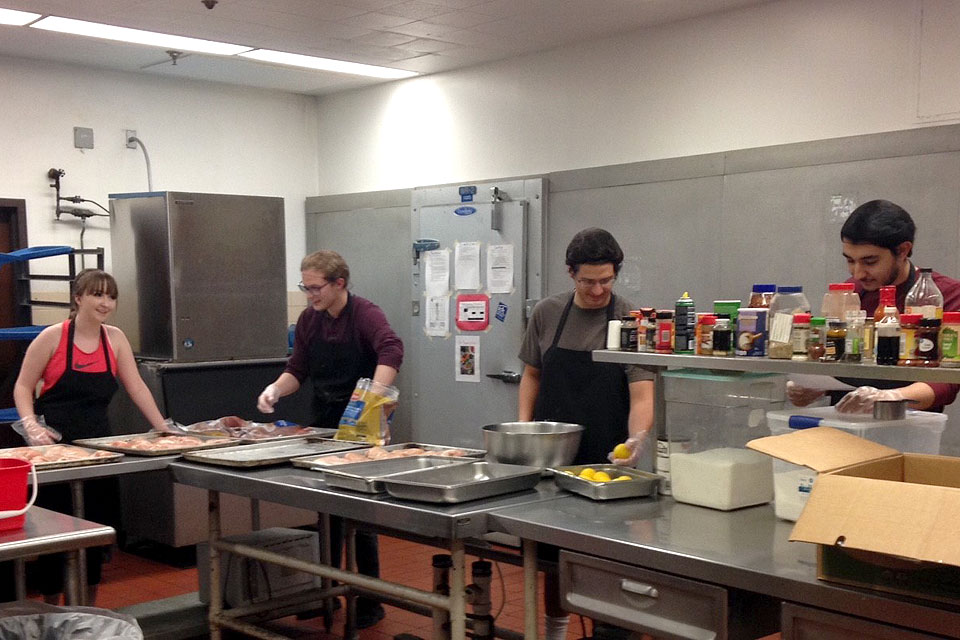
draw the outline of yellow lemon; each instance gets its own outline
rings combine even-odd
[[[612,480],[609,474],[603,471],[598,471],[594,473],[592,480],[595,482],[608,482]]]
[[[613,481],[615,482],[624,481],[628,481],[632,478],[628,475],[621,475],[613,479]]]
[[[593,480],[596,472],[594,469],[588,467],[584,469],[580,472],[579,477],[589,480]]]
[[[614,458],[619,459],[624,459],[629,458],[632,454],[631,449],[625,444],[622,443],[615,446],[613,450],[613,454]]]

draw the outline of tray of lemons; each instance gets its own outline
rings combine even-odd
[[[554,467],[554,480],[559,487],[595,500],[604,500],[635,497],[655,496],[661,480],[661,476],[636,469],[610,464],[595,464]]]

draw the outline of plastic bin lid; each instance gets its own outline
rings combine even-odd
[[[827,407],[797,408],[787,410],[768,411],[767,415],[771,430],[783,430],[785,425],[790,430],[804,429],[816,426],[828,426],[850,431],[862,431],[872,429],[890,427],[922,427],[939,433],[944,430],[948,417],[944,414],[931,412],[908,410],[904,419],[898,420],[877,420],[868,414],[842,414],[837,412],[835,406]]]

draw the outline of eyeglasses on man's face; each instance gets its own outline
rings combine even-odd
[[[575,281],[577,285],[585,289],[591,289],[598,285],[603,288],[608,288],[612,286],[616,280],[616,276],[611,276],[611,277],[600,279],[576,278]]]
[[[322,285],[310,285],[312,286],[305,285],[302,281],[297,284],[300,291],[306,294],[316,296],[320,295],[324,288],[332,283],[331,281],[327,281]]]

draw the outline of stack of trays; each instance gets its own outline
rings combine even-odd
[[[469,463],[471,459],[457,458],[448,458],[433,456],[417,456],[411,457],[380,460],[339,465],[323,469],[324,480],[328,486],[348,489],[368,493],[381,493],[386,491],[384,481],[410,474],[421,470]]]
[[[384,485],[389,495],[403,499],[436,503],[459,503],[533,488],[539,482],[542,468],[532,466],[503,464],[479,461],[465,463],[409,473],[384,479]]]

